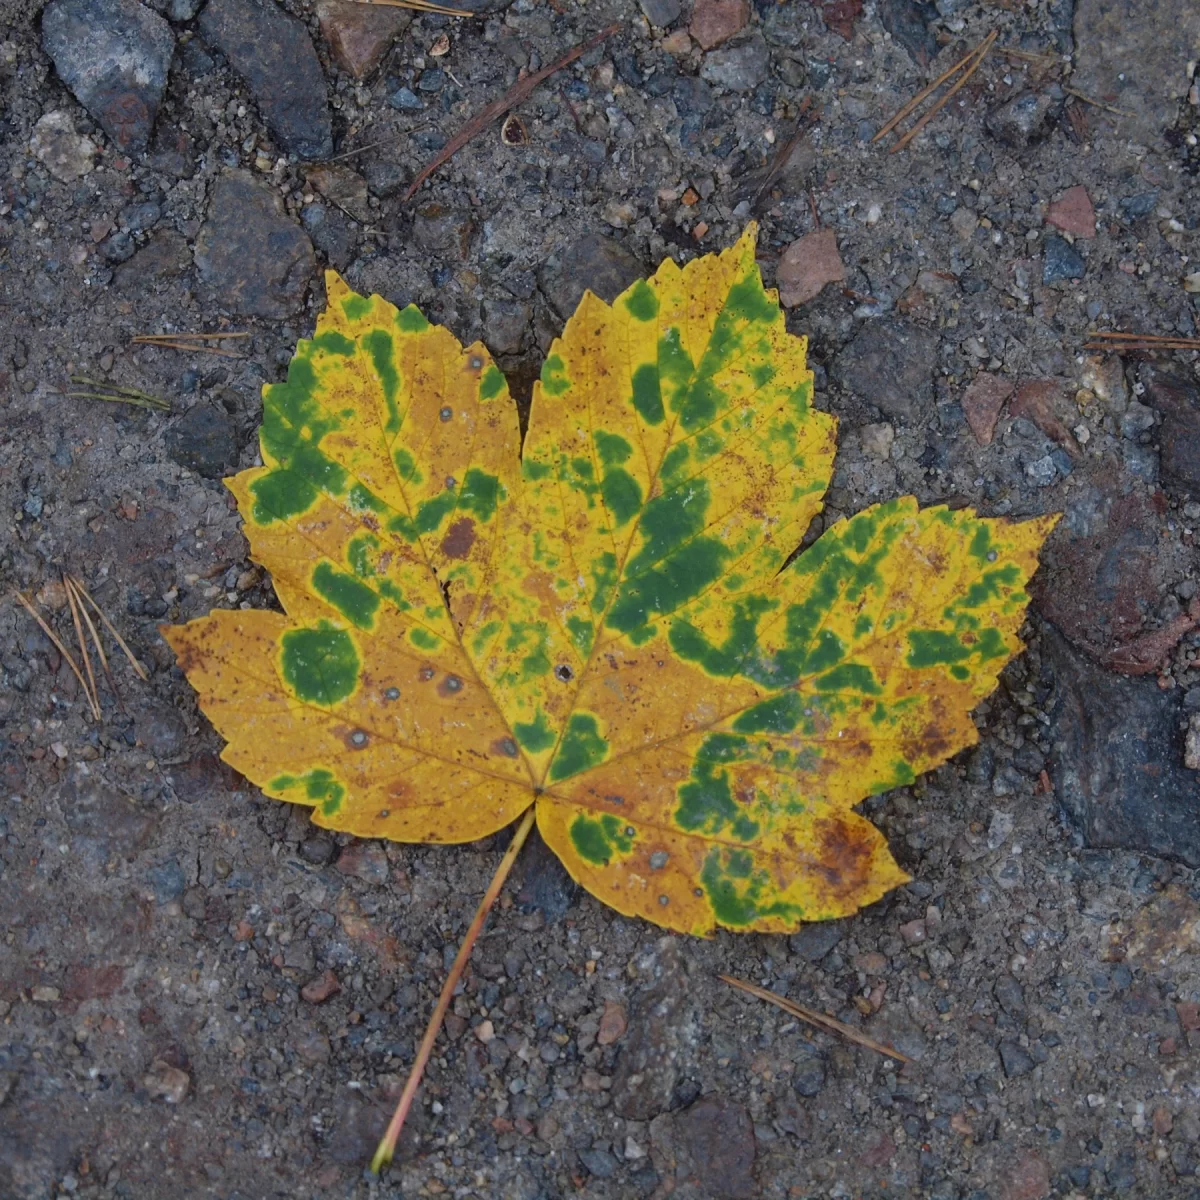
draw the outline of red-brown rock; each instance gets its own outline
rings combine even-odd
[[[312,980],[301,989],[301,997],[307,1002],[313,1004],[320,1004],[341,990],[339,981],[332,969],[327,969],[322,975]]]
[[[782,306],[790,308],[806,303],[816,297],[828,283],[842,282],[846,279],[845,269],[839,254],[836,237],[833,229],[823,228],[806,235],[791,244],[782,257],[777,272],[777,280]]]
[[[1086,189],[1081,185],[1076,185],[1067,190],[1063,195],[1048,206],[1045,215],[1045,222],[1075,237],[1091,239],[1096,235],[1096,217],[1094,208]]]
[[[961,402],[968,425],[979,445],[988,446],[993,438],[995,426],[1004,403],[1013,391],[1013,386],[1009,381],[988,372],[980,372],[964,392]]]
[[[319,0],[317,14],[322,36],[329,45],[331,54],[337,65],[357,80],[362,80],[376,70],[394,41],[411,24],[411,12],[403,8],[359,3],[354,0]]]
[[[749,5],[747,0],[697,0],[689,28],[690,34],[706,51],[712,49],[733,37],[745,26],[749,18]]]

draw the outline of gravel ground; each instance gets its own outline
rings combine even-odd
[[[1082,350],[1091,329],[1196,335],[1200,9],[1186,0],[1122,6],[1103,0],[787,1],[474,0],[471,20],[275,0],[0,0],[0,591],[25,590],[70,645],[63,570],[83,579],[150,672],[142,683],[117,653],[98,722],[60,654],[16,603],[0,606],[0,1193],[7,1197],[712,1197],[1200,1197],[1200,677],[1195,539],[1200,513],[1200,393],[1197,353],[1107,356]],[[542,846],[528,846],[457,997],[396,1165],[380,1184],[362,1174],[450,960],[505,840],[446,850],[359,843],[318,831],[229,770],[156,628],[221,606],[273,604],[219,477],[255,460],[261,384],[278,379],[323,302],[322,266],[492,347],[520,395],[585,284],[608,296],[659,261],[725,246],[756,214],[764,276],[783,285],[793,330],[809,334],[820,404],[842,418],[843,440],[826,520],[900,493],[1012,515],[1066,513],[1048,547],[1022,656],[978,714],[982,744],[915,785],[865,803],[914,881],[856,918],[779,937],[665,938],[579,893]],[[534,91],[506,132],[487,129],[406,203],[407,183],[468,117],[515,82],[614,20],[620,31]],[[869,139],[900,105],[994,28],[998,50],[905,151]],[[829,1038],[718,982],[725,971],[836,1015],[911,1055],[907,1067]],[[139,332],[247,329],[231,358],[129,344]],[[64,397],[74,373],[162,398],[169,412]],[[808,98],[817,118],[772,184],[759,186]]]

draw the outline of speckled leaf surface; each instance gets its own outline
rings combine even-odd
[[[835,419],[814,408],[804,340],[787,334],[775,293],[762,288],[750,229],[733,248],[679,267],[669,261],[608,305],[587,294],[546,358],[523,445],[506,381],[481,344],[464,348],[416,311],[354,294],[333,274],[314,338],[300,343],[286,382],[265,388],[261,466],[231,478],[254,558],[270,570],[284,612],[224,610],[165,632],[210,719],[227,742],[223,757],[273,797],[310,806],[316,823],[368,837],[451,844],[498,831],[534,803],[539,830],[579,883],[619,911],[700,935],[719,925],[774,932],[852,912],[906,880],[876,829],[852,809],[866,797],[907,783],[977,740],[970,713],[1018,649],[1028,581],[1053,518],[1015,523],[895,499],[838,522],[786,567],[822,501],[835,454]]]

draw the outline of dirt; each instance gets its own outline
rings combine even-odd
[[[1103,355],[1083,348],[1096,328],[1195,337],[1198,295],[1185,289],[1200,230],[1196,14],[1182,3],[1117,9],[1107,2],[831,4],[705,1],[694,43],[687,2],[475,0],[480,16],[347,30],[357,14],[341,6],[267,0],[160,0],[145,52],[161,63],[165,20],[176,45],[161,99],[150,70],[136,77],[137,123],[119,89],[90,93],[91,114],[65,86],[93,50],[57,15],[51,63],[36,2],[0,4],[0,593],[25,592],[69,647],[75,639],[61,573],[80,577],[149,673],[143,683],[114,644],[98,721],[60,653],[16,602],[0,603],[0,1195],[18,1197],[749,1197],[929,1197],[938,1200],[1200,1196],[1200,887],[1194,817],[1200,789],[1183,747],[1200,720],[1200,635],[1180,618],[1196,595],[1200,409],[1197,353]],[[781,937],[678,938],[616,915],[574,887],[543,847],[529,846],[479,945],[392,1170],[378,1183],[363,1174],[444,975],[507,836],[453,849],[364,844],[320,831],[231,771],[157,628],[222,606],[274,604],[269,578],[251,562],[221,474],[256,461],[261,384],[278,379],[323,302],[322,266],[492,346],[521,393],[585,283],[610,293],[659,262],[726,246],[755,215],[767,283],[792,242],[831,229],[843,267],[787,318],[809,341],[819,404],[841,418],[842,444],[824,522],[903,492],[995,515],[1065,514],[1047,549],[1022,655],[977,714],[981,745],[912,785],[864,803],[914,881],[855,918]],[[405,204],[406,184],[473,112],[610,21],[622,30],[535,91],[506,143],[493,125]],[[896,109],[995,28],[998,48],[907,150],[870,140]],[[913,1058],[907,1066],[831,1038],[718,981],[723,971],[855,1024]],[[281,108],[265,61],[230,30],[264,27],[280,63],[303,47],[308,94]],[[133,335],[166,331],[248,331],[221,356],[130,343]],[[167,411],[66,396],[74,374],[161,398]],[[809,96],[819,115],[759,204],[751,202]],[[97,30],[124,19],[134,0],[80,0]]]

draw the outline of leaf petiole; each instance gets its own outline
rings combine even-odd
[[[415,1058],[407,1081],[392,1118],[371,1162],[370,1171],[377,1174],[392,1160],[397,1142],[457,985],[488,915],[534,823],[536,806],[531,805],[524,815],[480,903],[447,977]]]

